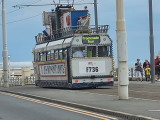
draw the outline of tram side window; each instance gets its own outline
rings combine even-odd
[[[112,56],[111,50],[111,46],[108,46],[107,49],[108,56]]]
[[[64,60],[65,59],[67,58],[67,49],[64,49],[62,53],[64,54],[62,55]]]
[[[58,50],[55,50],[55,60],[58,60],[59,59],[58,55],[59,57],[58,53]]]
[[[39,52],[35,52],[34,55],[34,60],[35,62],[39,61]]]
[[[40,56],[40,61],[43,61],[43,53],[41,51]]]
[[[62,58],[62,50],[59,50],[59,53],[58,53],[60,61]]]
[[[51,59],[51,52],[49,50],[47,53],[47,61],[50,61]]]
[[[98,57],[104,57],[111,56],[110,46],[98,46]]]
[[[46,61],[47,57],[45,56],[47,56],[47,52],[44,52],[42,53],[43,55],[42,61]]]
[[[73,47],[72,49],[73,53],[72,51],[73,55],[73,58],[77,58],[84,57],[84,55],[85,47]]]
[[[54,60],[55,59],[54,54],[54,50],[51,50],[50,60]]]
[[[96,46],[88,46],[87,49],[87,57],[96,57]]]

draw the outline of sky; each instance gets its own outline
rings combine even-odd
[[[7,33],[8,53],[11,62],[32,62],[33,58],[32,51],[35,46],[35,37],[37,34],[42,32],[45,28],[42,24],[42,12],[45,11],[49,12],[56,7],[52,6],[25,7],[23,6],[19,8],[12,6],[19,5],[30,5],[49,4],[53,4],[53,0],[6,0],[6,13]],[[125,8],[125,16],[126,24],[128,55],[128,64],[134,64],[139,57],[143,63],[145,59],[150,59],[149,35],[149,19],[148,0],[124,0]],[[109,34],[113,41],[113,46],[115,62],[117,62],[117,55],[116,32],[116,0],[97,0],[98,4],[98,21],[99,25],[110,25]],[[160,50],[160,0],[153,0],[153,15],[154,33],[155,57]],[[94,25],[94,6],[91,4],[87,5],[91,15],[91,24]],[[1,27],[0,31],[1,35],[0,40],[0,51],[2,51],[2,21],[0,18],[0,27]],[[75,0],[75,3],[93,3],[94,0]],[[85,5],[78,5],[74,7],[77,9],[83,9]],[[3,59],[2,56],[2,52],[0,52],[0,63]],[[1,10],[0,17],[2,12],[1,0],[0,1],[0,8]],[[56,4],[59,0],[55,0]]]

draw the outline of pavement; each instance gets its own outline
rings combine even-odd
[[[84,92],[80,90],[57,89],[45,88],[40,88],[33,85],[30,85],[26,86],[17,86],[19,87],[2,88],[1,86],[0,91],[2,91],[17,94],[42,100],[47,101],[74,107],[78,108],[106,114],[115,116],[130,120],[160,120],[160,100],[143,99],[130,97],[129,99],[125,100],[120,100],[119,101],[118,96],[114,95],[100,94],[96,93]]]

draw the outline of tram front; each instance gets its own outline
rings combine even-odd
[[[88,35],[89,34],[76,34],[73,38],[71,45],[70,60],[70,78],[71,82],[70,87],[75,88],[95,87],[102,86],[112,86],[114,82],[113,77],[114,66],[113,54],[112,45],[112,41],[108,35],[102,33],[100,34],[94,34],[96,33]]]

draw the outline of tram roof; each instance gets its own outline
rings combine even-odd
[[[40,52],[40,51],[51,50],[54,48],[54,49],[65,48],[69,46],[70,46],[70,44],[72,40],[73,37],[68,38],[59,40],[46,43],[40,44],[35,46],[35,51]]]
[[[37,52],[44,51],[44,50],[46,47],[47,43],[42,43],[44,44],[39,44],[35,46],[35,49]]]

